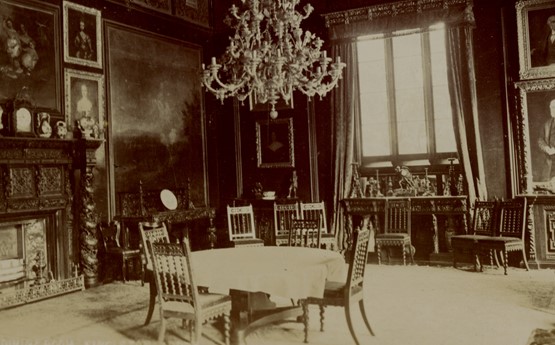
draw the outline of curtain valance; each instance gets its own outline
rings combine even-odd
[[[449,26],[465,25],[474,25],[474,19],[472,10],[473,0],[407,0],[332,13],[322,15],[329,30],[330,40],[337,40],[352,39],[360,36],[378,33],[391,32],[406,29],[427,27],[436,23],[442,22]]]

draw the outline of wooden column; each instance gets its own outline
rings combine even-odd
[[[80,209],[79,213],[80,257],[80,265],[86,287],[93,287],[98,285],[98,260],[97,256],[98,248],[98,237],[97,232],[98,218],[93,192],[94,175],[93,170],[96,162],[95,153],[104,140],[86,139],[79,139],[77,143],[76,153],[79,158],[78,162],[80,170],[80,191],[79,195]]]

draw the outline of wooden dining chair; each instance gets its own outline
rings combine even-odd
[[[141,238],[141,249],[145,282],[149,283],[149,305],[144,325],[148,325],[150,323],[156,302],[157,290],[153,274],[153,267],[149,243],[169,243],[170,241],[168,230],[166,224],[163,222],[139,222],[138,225]]]
[[[196,285],[189,244],[189,240],[185,237],[182,244],[174,243],[149,243],[153,262],[153,270],[157,288],[160,307],[160,326],[158,338],[159,343],[164,341],[167,318],[177,318],[188,322],[191,335],[191,344],[198,344],[202,333],[202,326],[204,322],[223,317],[224,323],[224,344],[230,344],[230,323],[231,299],[229,295],[210,293],[200,293]],[[210,338],[219,344],[223,342]]]
[[[289,234],[289,239],[288,246],[298,246],[316,248],[320,248],[320,234],[321,228],[318,220],[310,219],[293,219],[292,222],[292,228]]]
[[[103,247],[105,254],[105,271],[108,272],[109,268],[113,268],[113,263],[116,263],[122,275],[122,279],[125,284],[127,280],[128,263],[133,261],[140,265],[141,273],[141,279],[143,279],[143,267],[141,261],[141,252],[139,248],[136,249],[132,248],[126,248],[121,245],[121,227],[119,221],[113,221],[109,224],[102,222],[98,225],[102,239]],[[134,264],[133,267],[137,267]]]
[[[329,231],[327,224],[326,210],[324,201],[319,202],[308,202],[310,203],[302,202],[299,203],[299,209],[300,215],[302,219],[312,219],[319,220],[320,228],[320,246],[333,250],[337,247],[335,237],[333,233]]]
[[[399,199],[387,199],[385,206],[385,213],[384,232],[375,235],[375,241],[378,260],[378,264],[381,264],[381,249],[384,247],[400,247],[402,253],[403,265],[406,265],[406,253],[409,253],[412,263],[414,263],[414,249],[411,242],[411,208],[410,199],[406,198],[401,198]],[[388,258],[390,259],[390,253],[388,250]]]
[[[480,251],[488,251],[491,253],[502,253],[501,258],[503,263],[504,273],[507,276],[508,260],[508,253],[518,251],[522,254],[522,260],[527,271],[530,269],[527,261],[525,249],[526,219],[527,202],[526,198],[518,198],[510,200],[502,201],[499,204],[500,220],[498,230],[496,236],[478,239],[478,247]],[[483,271],[483,265],[480,265],[480,270]]]
[[[480,262],[479,255],[481,254],[478,245],[478,240],[481,238],[490,238],[495,235],[496,228],[497,228],[499,212],[498,201],[486,201],[476,200],[474,204],[471,232],[472,233],[455,235],[451,237],[451,247],[453,251],[453,267],[457,268],[457,259],[462,255],[466,253],[472,256],[474,264],[474,270],[476,270]],[[493,255],[492,257],[491,252],[489,256],[491,262]]]
[[[251,204],[244,206],[227,206],[227,216],[229,240],[235,247],[242,246],[264,246],[264,241],[261,239],[256,237],[256,233],[253,208]]]
[[[347,280],[343,282],[327,281],[325,287],[323,298],[310,297],[301,301],[300,303],[303,309],[304,337],[304,342],[308,343],[308,328],[309,312],[308,307],[312,304],[318,305],[320,310],[320,331],[324,331],[324,314],[326,306],[336,306],[344,308],[347,324],[354,341],[357,345],[361,345],[354,330],[351,312],[352,310],[352,304],[358,302],[361,314],[365,324],[371,335],[375,335],[374,334],[365,311],[364,300],[364,277],[367,264],[368,248],[370,236],[370,230],[364,230],[360,229],[354,233],[353,243],[354,247],[353,253],[349,259],[349,264]]]
[[[291,203],[278,203],[274,202],[274,235],[275,239],[274,243],[278,246],[285,245],[289,245],[289,235],[292,229],[293,220],[300,219],[299,207],[297,202]]]

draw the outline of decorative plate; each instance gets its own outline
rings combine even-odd
[[[167,189],[163,189],[160,193],[160,198],[163,204],[167,209],[171,210],[175,210],[178,206],[178,202],[176,197],[174,193]]]

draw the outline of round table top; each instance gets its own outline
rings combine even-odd
[[[240,247],[197,251],[192,253],[192,262],[197,285],[209,287],[211,292],[228,293],[230,289],[234,289],[255,292],[262,292],[288,298],[322,297],[326,280],[344,282],[346,278],[347,265],[343,257],[340,253],[328,250],[300,247],[287,247],[266,246],[262,247]]]

